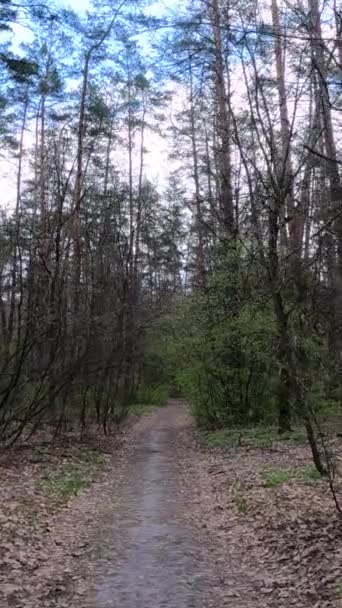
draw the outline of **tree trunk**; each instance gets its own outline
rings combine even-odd
[[[195,191],[195,206],[196,210],[195,217],[195,227],[198,240],[197,251],[197,283],[199,287],[205,287],[206,279],[206,274],[204,256],[204,241],[203,228],[202,205],[202,199],[200,189],[199,171],[198,162],[198,151],[196,133],[196,125],[194,99],[194,88],[192,70],[191,60],[189,56],[190,100],[189,98],[190,108],[190,132],[192,148],[193,176]]]
[[[217,131],[218,135],[217,144],[217,152],[220,177],[219,191],[220,193],[220,205],[224,228],[234,238],[236,229],[234,215],[234,208],[232,182],[231,155],[230,136],[230,122],[227,101],[227,92],[225,80],[225,64],[223,56],[222,33],[222,28],[220,10],[218,0],[213,0],[211,4],[210,16],[214,39],[214,79],[216,91],[217,115]]]

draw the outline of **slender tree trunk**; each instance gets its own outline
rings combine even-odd
[[[203,203],[200,190],[200,185],[198,161],[198,150],[196,132],[195,103],[194,105],[194,88],[192,70],[191,59],[189,56],[190,100],[190,132],[192,148],[193,176],[195,191],[195,203],[196,207],[195,222],[195,229],[198,240],[197,253],[197,282],[200,287],[204,287],[206,282],[206,275],[204,253],[204,239],[203,228],[202,205]]]
[[[309,0],[310,18],[310,30],[312,50],[312,58],[315,77],[317,78],[317,98],[316,102],[322,122],[323,139],[325,148],[326,168],[330,186],[330,204],[329,215],[333,220],[333,225],[337,246],[337,252],[335,272],[335,285],[334,312],[332,320],[332,329],[331,333],[335,335],[334,350],[342,366],[342,254],[342,185],[338,167],[335,137],[332,118],[330,97],[327,82],[327,63],[324,53],[324,44],[322,36],[321,17],[318,0]]]
[[[74,192],[73,227],[74,251],[74,270],[73,274],[74,304],[74,313],[76,323],[79,312],[80,304],[81,270],[81,258],[82,254],[81,247],[81,221],[80,217],[83,194],[82,192],[84,179],[83,162],[86,112],[86,101],[88,88],[89,66],[92,53],[92,48],[86,53],[84,63],[78,125],[77,140],[76,165],[76,176]]]
[[[334,0],[334,12],[335,20],[336,38],[336,42],[338,53],[338,66],[341,71],[342,69],[342,15],[341,6],[339,9],[337,5],[337,0]]]
[[[214,39],[214,79],[216,91],[217,113],[217,129],[218,137],[217,144],[218,148],[217,153],[220,176],[220,205],[223,222],[225,229],[231,236],[235,235],[234,205],[233,198],[232,179],[231,156],[230,133],[230,124],[227,100],[227,92],[225,80],[225,64],[223,56],[222,33],[222,28],[220,10],[218,0],[212,0],[210,11],[210,16]]]
[[[26,99],[24,103],[23,116],[20,133],[18,157],[17,184],[15,216],[15,222],[13,242],[13,253],[11,279],[11,293],[9,309],[8,327],[6,333],[6,343],[8,348],[13,336],[16,303],[18,271],[19,246],[21,215],[21,198],[22,176],[24,149],[24,139],[26,126],[28,106],[28,99]]]
[[[137,287],[137,282],[140,253],[140,239],[143,204],[143,186],[144,164],[144,158],[145,152],[144,148],[145,136],[145,131],[146,109],[144,91],[143,94],[143,108],[141,120],[140,139],[140,150],[138,186],[137,201],[137,213],[136,222],[135,241],[134,264],[134,278],[135,290]]]
[[[280,188],[283,192],[286,203],[284,210],[289,219],[290,245],[292,252],[297,253],[299,245],[297,238],[298,232],[297,225],[299,218],[296,211],[293,194],[293,172],[291,148],[292,140],[288,110],[287,95],[285,81],[285,51],[283,46],[277,0],[272,0],[271,10],[272,14],[273,29],[275,34],[275,60],[279,106],[281,138],[281,160],[278,169],[278,176]],[[299,255],[294,255],[297,259]]]

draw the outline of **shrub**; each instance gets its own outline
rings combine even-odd
[[[275,421],[277,409],[274,395],[278,372],[275,360],[276,333],[272,310],[265,302],[257,296],[251,303],[250,294],[244,293],[246,282],[243,276],[231,274],[225,270],[215,274],[206,292],[187,299],[179,309],[173,338],[173,354],[178,386],[191,405],[194,416],[199,426],[209,429],[215,429],[231,425],[248,425],[262,422],[270,424]]]
[[[161,405],[165,405],[168,399],[169,394],[169,390],[168,386],[164,385],[156,386],[149,386],[141,385],[138,389],[136,396],[136,400],[138,404],[154,405],[158,406]]]

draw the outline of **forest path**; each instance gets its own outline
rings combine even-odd
[[[0,608],[290,608],[336,608],[342,606],[341,586],[342,540],[341,519],[333,516],[324,479],[309,483],[299,480],[311,459],[306,444],[296,446],[279,441],[271,448],[232,445],[226,449],[210,449],[195,436],[193,421],[184,403],[174,401],[150,414],[130,420],[118,436],[102,437],[97,447],[104,459],[94,482],[62,504],[51,502],[50,493],[43,493],[46,481],[64,471],[74,471],[85,445],[75,442],[74,451],[65,442],[46,452],[37,451],[37,445],[3,454],[2,472],[3,508],[0,512]],[[285,468],[297,475],[289,482],[273,488],[264,483],[264,473]]]
[[[92,575],[94,581],[93,590],[87,601],[87,606],[101,608],[200,608],[207,606],[218,606],[210,576],[209,555],[210,551],[206,533],[194,528],[187,517],[187,512],[191,507],[191,498],[188,485],[184,483],[184,453],[182,446],[182,438],[189,430],[191,420],[183,404],[174,401],[141,420],[134,431],[129,452],[126,456],[125,473],[112,498],[112,504],[107,513],[107,522],[99,539],[95,569]]]

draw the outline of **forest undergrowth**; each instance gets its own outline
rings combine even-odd
[[[342,605],[341,582],[342,554],[341,548],[342,536],[341,521],[334,509],[334,505],[327,482],[321,479],[311,462],[310,451],[305,442],[305,435],[298,433],[296,439],[280,439],[272,430],[267,432],[259,429],[237,432],[201,433],[198,437],[198,468],[203,487],[199,494],[200,509],[195,510],[198,525],[207,526],[211,536],[218,539],[219,550],[218,567],[224,574],[228,565],[245,578],[246,584],[256,603],[261,600],[263,606],[276,607],[295,606],[299,608],[336,608]],[[335,439],[335,448],[339,453],[342,446],[340,438]],[[235,588],[231,587],[231,598],[237,597]]]
[[[192,424],[176,438],[181,456],[180,483],[185,483],[191,500],[185,515],[194,526],[207,535],[212,551],[210,562],[214,572],[213,584],[218,585],[223,607],[229,601],[245,601],[244,605],[278,607],[293,605],[299,608],[338,608],[341,604],[341,527],[326,480],[321,478],[313,466],[303,429],[297,429],[291,438],[279,438],[276,427],[212,431],[199,431]],[[96,567],[93,534],[106,536],[111,516],[111,503],[120,503],[120,484],[125,480],[125,468],[138,437],[142,419],[143,428],[152,428],[158,408],[139,407],[139,416],[135,411],[129,424],[115,437],[89,437],[78,443],[74,434],[57,442],[52,447],[45,434],[38,435],[27,445],[18,445],[1,455],[1,577],[0,596],[5,605],[32,607],[71,606],[88,598],[90,582],[84,574]],[[342,439],[336,437],[335,451],[341,450]]]

